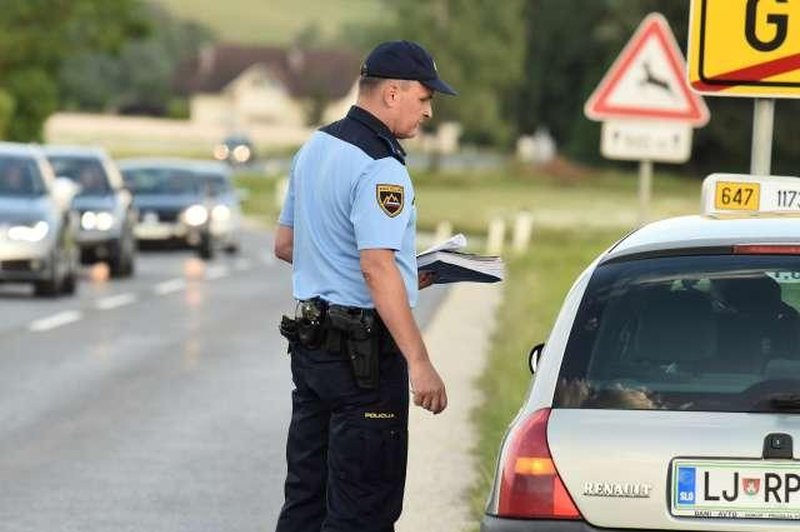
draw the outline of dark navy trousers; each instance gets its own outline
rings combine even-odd
[[[287,460],[288,472],[285,487],[285,502],[278,521],[277,532],[391,532],[401,513],[405,481],[407,454],[407,423],[409,388],[405,358],[397,352],[382,353],[380,365],[380,383],[377,390],[362,390],[356,386],[349,361],[341,355],[321,350],[309,350],[297,346],[292,348],[292,375],[295,387],[292,393],[293,410],[287,445]]]

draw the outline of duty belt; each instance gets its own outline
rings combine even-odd
[[[381,318],[375,309],[333,304],[319,298],[298,301],[294,319],[284,316],[280,328],[281,334],[292,343],[298,343],[309,350],[322,348],[333,353],[341,353],[345,351],[344,341],[348,329],[354,333],[358,323],[362,325],[363,333],[371,336],[376,334],[381,352],[399,353],[399,349]]]
[[[362,389],[376,389],[379,383],[380,367],[380,358],[382,354],[395,353],[399,351],[375,309],[369,309],[330,304],[320,299],[298,301],[295,319],[283,317],[280,328],[282,334],[290,340],[290,353],[294,344],[313,350],[322,349],[329,352],[343,355],[351,364],[356,384]]]

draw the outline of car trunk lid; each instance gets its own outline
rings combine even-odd
[[[580,512],[590,524],[600,527],[671,530],[752,530],[759,522],[773,530],[797,530],[797,521],[743,519],[742,508],[763,506],[767,486],[764,477],[765,471],[793,474],[800,471],[799,463],[790,459],[764,459],[765,440],[771,435],[782,434],[800,440],[800,417],[789,414],[684,412],[648,410],[556,409],[552,410],[547,430],[548,442],[556,468]],[[678,465],[688,468],[694,465],[697,476],[692,487],[696,498],[693,504],[676,504],[681,487],[676,474]],[[723,491],[730,497],[736,496],[728,507],[738,512],[738,518],[708,517],[707,509],[721,507],[713,497],[723,498]],[[800,519],[800,479],[797,492],[788,493],[792,503],[785,508]],[[705,467],[717,468],[710,473],[709,486],[705,486]],[[777,492],[784,499],[787,486],[783,484]],[[773,492],[769,502],[775,502]]]

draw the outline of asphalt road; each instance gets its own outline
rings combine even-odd
[[[26,286],[0,285],[0,529],[10,532],[25,531],[264,531],[273,529],[283,496],[285,433],[290,415],[290,375],[284,344],[275,327],[281,314],[292,310],[289,267],[271,258],[271,236],[265,232],[247,232],[240,256],[221,256],[206,265],[184,250],[140,253],[134,279],[105,281],[103,268],[84,268],[78,296],[51,300],[34,299]],[[417,317],[424,326],[441,300],[445,290],[433,288],[422,293]]]

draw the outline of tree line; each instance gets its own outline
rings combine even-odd
[[[561,153],[576,161],[599,164],[599,125],[583,116],[583,104],[646,14],[659,11],[667,18],[685,55],[690,3],[667,0],[380,0],[387,14],[382,22],[369,27],[344,27],[335,42],[312,42],[316,45],[346,46],[364,54],[379,40],[405,38],[421,42],[433,52],[443,77],[460,91],[458,98],[438,97],[434,122],[453,120],[462,123],[465,142],[510,150],[519,136],[546,127],[556,141]],[[174,18],[156,5],[140,0],[5,0],[0,15],[0,137],[13,140],[39,140],[44,119],[57,109],[184,116],[187,106],[173,87],[178,64],[215,39],[210,29]],[[753,106],[749,98],[705,98],[713,116],[708,126],[696,131],[692,162],[682,167],[685,171],[700,174],[711,170],[746,172],[748,168]],[[773,172],[793,175],[800,164],[800,104],[794,100],[779,100],[776,108]],[[305,37],[300,35],[296,44],[303,46]]]
[[[689,1],[668,0],[432,0],[422,3],[415,0],[392,0],[384,6],[395,15],[366,39],[405,38],[421,41],[433,51],[443,76],[461,91],[457,99],[442,98],[437,101],[438,120],[458,120],[464,127],[465,140],[510,148],[518,135],[534,133],[538,127],[547,127],[562,153],[574,160],[595,164],[602,163],[599,153],[600,124],[587,120],[583,114],[584,103],[645,16],[657,11],[666,17],[685,56],[689,21]],[[709,171],[749,172],[753,101],[748,98],[706,97],[712,118],[709,125],[695,132],[692,162],[682,167],[685,172],[701,175]],[[796,176],[800,163],[800,102],[788,98],[777,101],[774,136],[773,172]]]
[[[0,15],[0,138],[17,141],[41,141],[44,120],[57,109],[157,114],[185,114],[175,97],[173,86],[174,73],[181,61],[197,50],[202,43],[211,41],[213,37],[209,30],[193,23],[177,20],[158,6],[136,0],[4,0]]]

